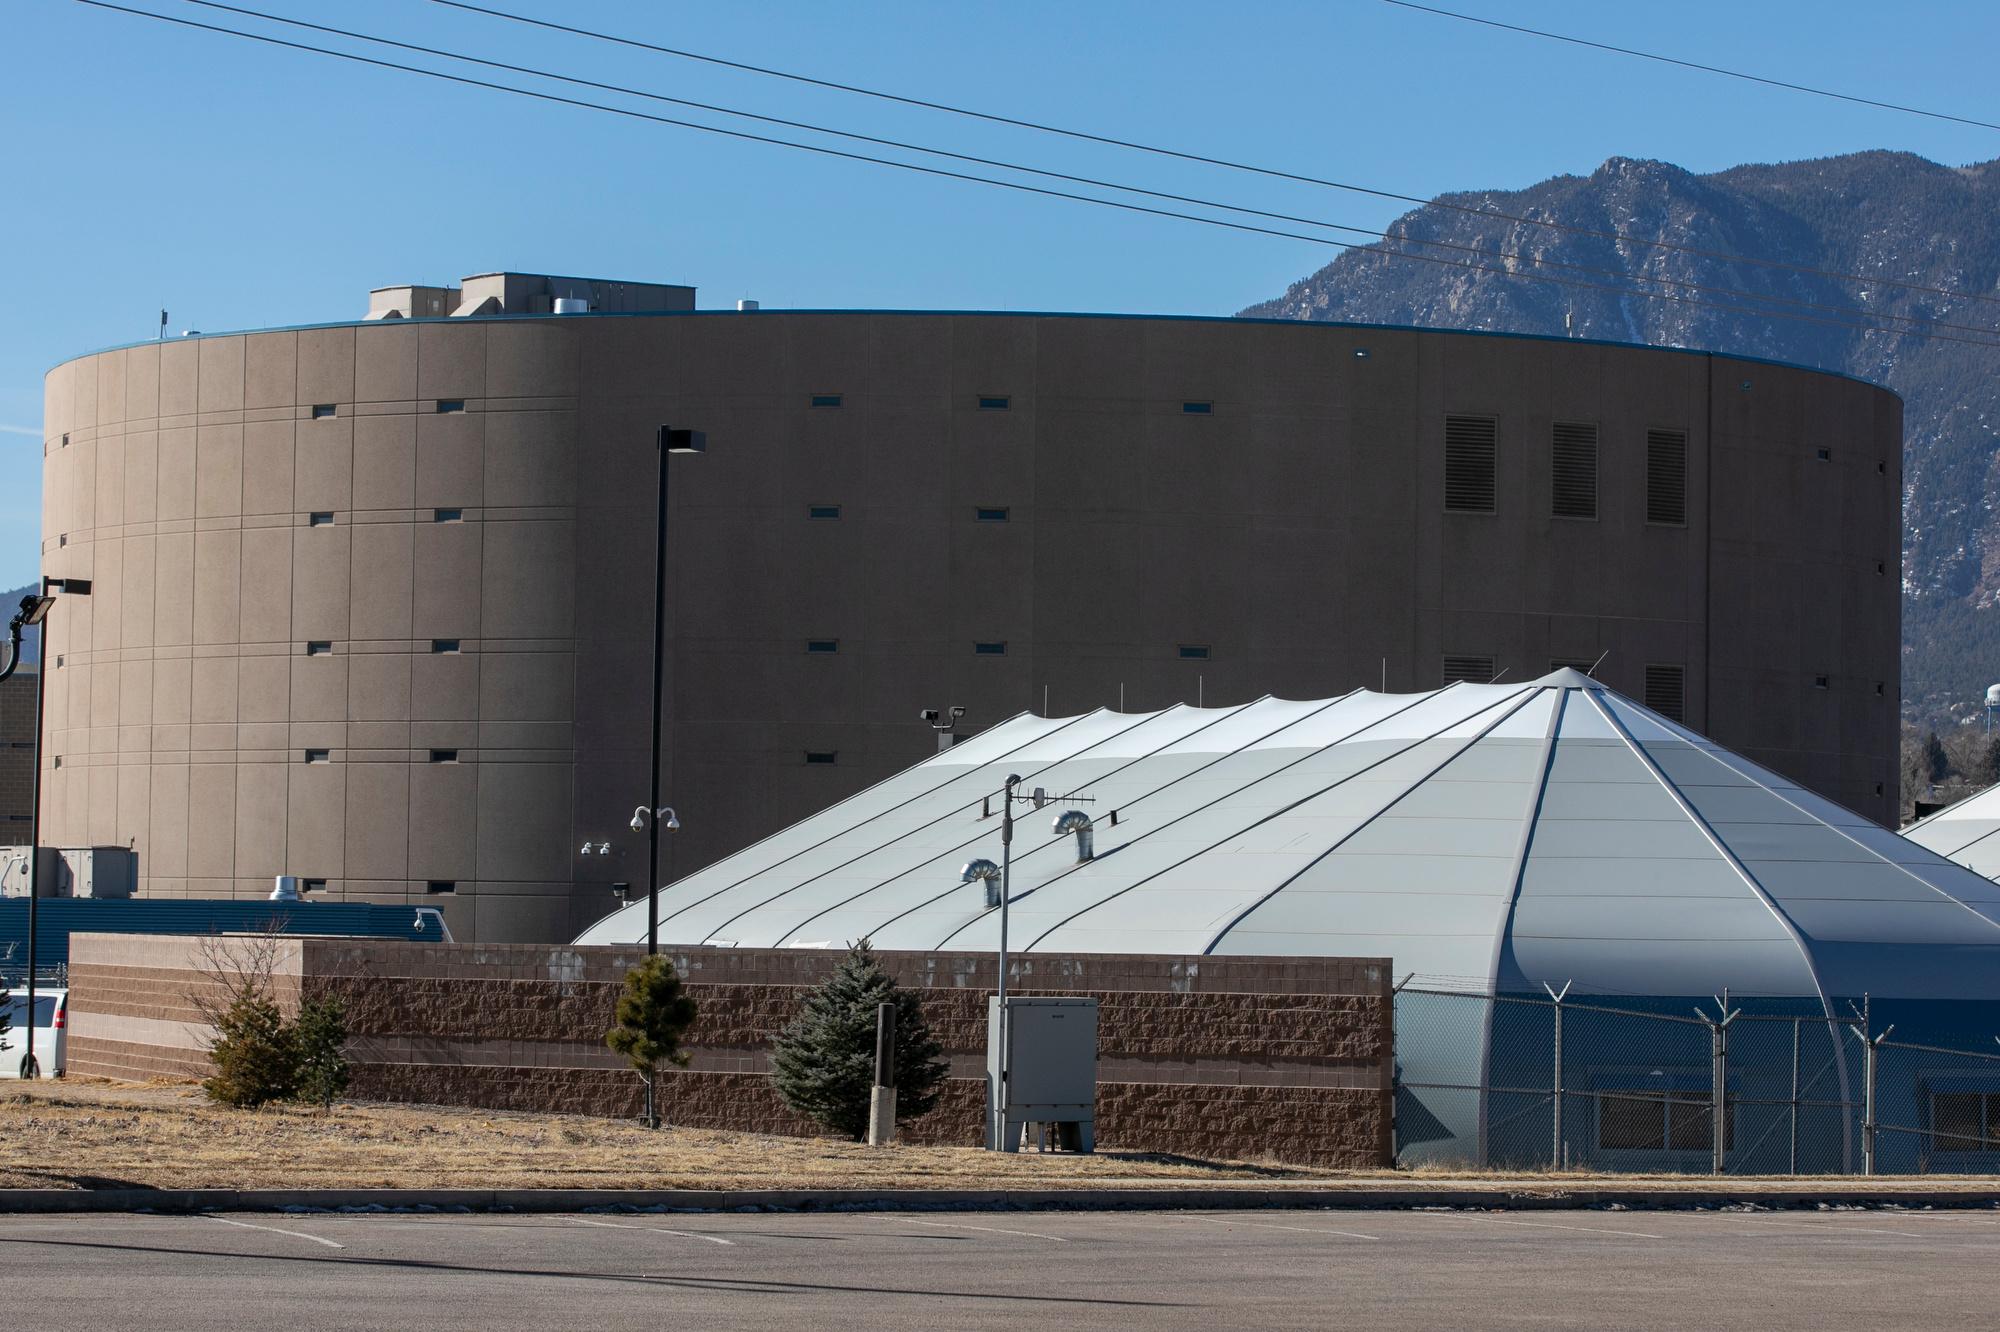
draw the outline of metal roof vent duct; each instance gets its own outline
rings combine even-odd
[[[1075,833],[1077,841],[1077,863],[1089,862],[1094,858],[1094,827],[1092,819],[1083,811],[1072,809],[1058,816],[1053,823],[1053,831],[1058,836],[1068,833]]]
[[[961,869],[961,884],[967,884],[982,880],[985,884],[985,905],[990,908],[1000,905],[1001,881],[1001,871],[999,866],[990,859],[980,858],[967,863]]]
[[[559,315],[589,313],[590,303],[587,299],[570,297],[556,297],[553,301],[553,313]]]

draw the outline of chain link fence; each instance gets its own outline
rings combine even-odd
[[[1600,996],[1574,997],[1561,990],[1540,998],[1405,987],[1396,992],[1396,1128],[1399,1161],[1513,1168],[1768,1175],[1973,1173],[2000,1172],[2000,1044],[1975,1049],[1967,1038],[1897,1039],[1896,1027],[1871,1028],[1866,1000],[1840,1004],[1840,1016],[1784,1001],[1733,1006],[1726,995],[1706,1003]]]

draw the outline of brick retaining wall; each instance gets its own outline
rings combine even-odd
[[[1245,1156],[1340,1166],[1385,1165],[1390,1155],[1392,1012],[1388,962],[1374,960],[1031,955],[1009,970],[1014,992],[1090,995],[1099,999],[1099,1144],[1206,1157]],[[412,944],[387,940],[289,939],[278,982],[286,1003],[302,994],[335,993],[347,1002],[354,1039],[354,1095],[387,1100],[625,1116],[639,1111],[639,1082],[602,1042],[626,971],[642,954],[632,948]],[[699,1005],[687,1066],[662,1077],[662,1106],[673,1123],[792,1135],[816,1131],[781,1105],[767,1075],[769,1043],[841,954],[819,950],[675,949],[668,952]],[[193,940],[82,934],[72,938],[70,1068],[124,1078],[203,1074],[206,1031],[186,997],[197,958]],[[928,1020],[950,1059],[952,1076],[938,1109],[903,1128],[909,1141],[975,1145],[981,1138],[986,1004],[995,961],[986,955],[882,953],[885,967],[922,996]]]

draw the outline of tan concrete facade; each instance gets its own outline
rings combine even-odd
[[[686,826],[663,840],[671,880],[932,753],[919,708],[966,705],[970,730],[1023,710],[1144,709],[1381,687],[1435,687],[1450,657],[1489,658],[1513,680],[1602,656],[1601,679],[1644,700],[1649,667],[1681,667],[1690,725],[1874,818],[1892,812],[1898,687],[1900,400],[1837,376],[1704,355],[1511,337],[1235,320],[769,311],[378,322],[176,340],[80,357],[47,376],[44,572],[96,580],[52,613],[46,841],[135,847],[142,894],[263,894],[277,872],[324,880],[329,895],[440,905],[459,939],[562,940],[607,911],[612,880],[645,883],[645,841],[625,824],[646,793],[655,431],[662,423],[707,431],[709,453],[674,459],[663,790]],[[1446,511],[1446,417],[1494,421],[1493,512]],[[1558,423],[1596,427],[1595,519],[1552,517],[1552,440]],[[1685,523],[1647,521],[1647,434],[1685,433]]]
[[[212,988],[215,967],[270,946],[274,995],[289,1009],[303,996],[338,995],[349,1017],[354,1095],[386,1100],[618,1116],[637,1115],[641,1093],[633,1073],[603,1044],[627,970],[644,955],[640,949],[444,945],[310,938],[220,941],[168,936],[75,935],[71,949],[70,1071],[126,1079],[206,1076],[211,1033],[190,996]],[[1091,995],[1099,999],[1098,1140],[1102,1146],[1215,1158],[1255,1157],[1338,1167],[1383,1167],[1392,1160],[1393,996],[1387,959],[1285,959],[1041,954],[1016,960],[1009,982],[1019,993]],[[698,1006],[685,1067],[662,1070],[661,1105],[676,1125],[802,1135],[819,1130],[784,1106],[770,1085],[769,1045],[843,956],[827,950],[683,949],[668,952]],[[973,1146],[981,1141],[986,1007],[996,963],[987,955],[879,953],[885,967],[917,995],[952,1067],[944,1095],[934,1112],[903,1127],[909,1141]]]

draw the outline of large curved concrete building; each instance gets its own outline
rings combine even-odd
[[[966,733],[1023,711],[1130,710],[1536,677],[1575,665],[1752,759],[1879,820],[1892,812],[1898,680],[1899,399],[1835,375],[1703,354],[1529,338],[1289,322],[1012,314],[693,311],[691,291],[496,275],[463,287],[377,292],[369,321],[145,343],[70,360],[47,376],[44,572],[94,581],[52,613],[45,841],[135,848],[142,894],[262,894],[278,872],[322,881],[329,895],[441,905],[460,939],[565,939],[612,908],[611,882],[645,883],[645,840],[625,827],[647,790],[656,434],[662,424],[706,431],[710,451],[672,463],[663,790],[685,825],[663,841],[663,878],[687,874],[921,759],[936,743],[918,710],[963,705]],[[627,313],[541,314],[561,298]]]

